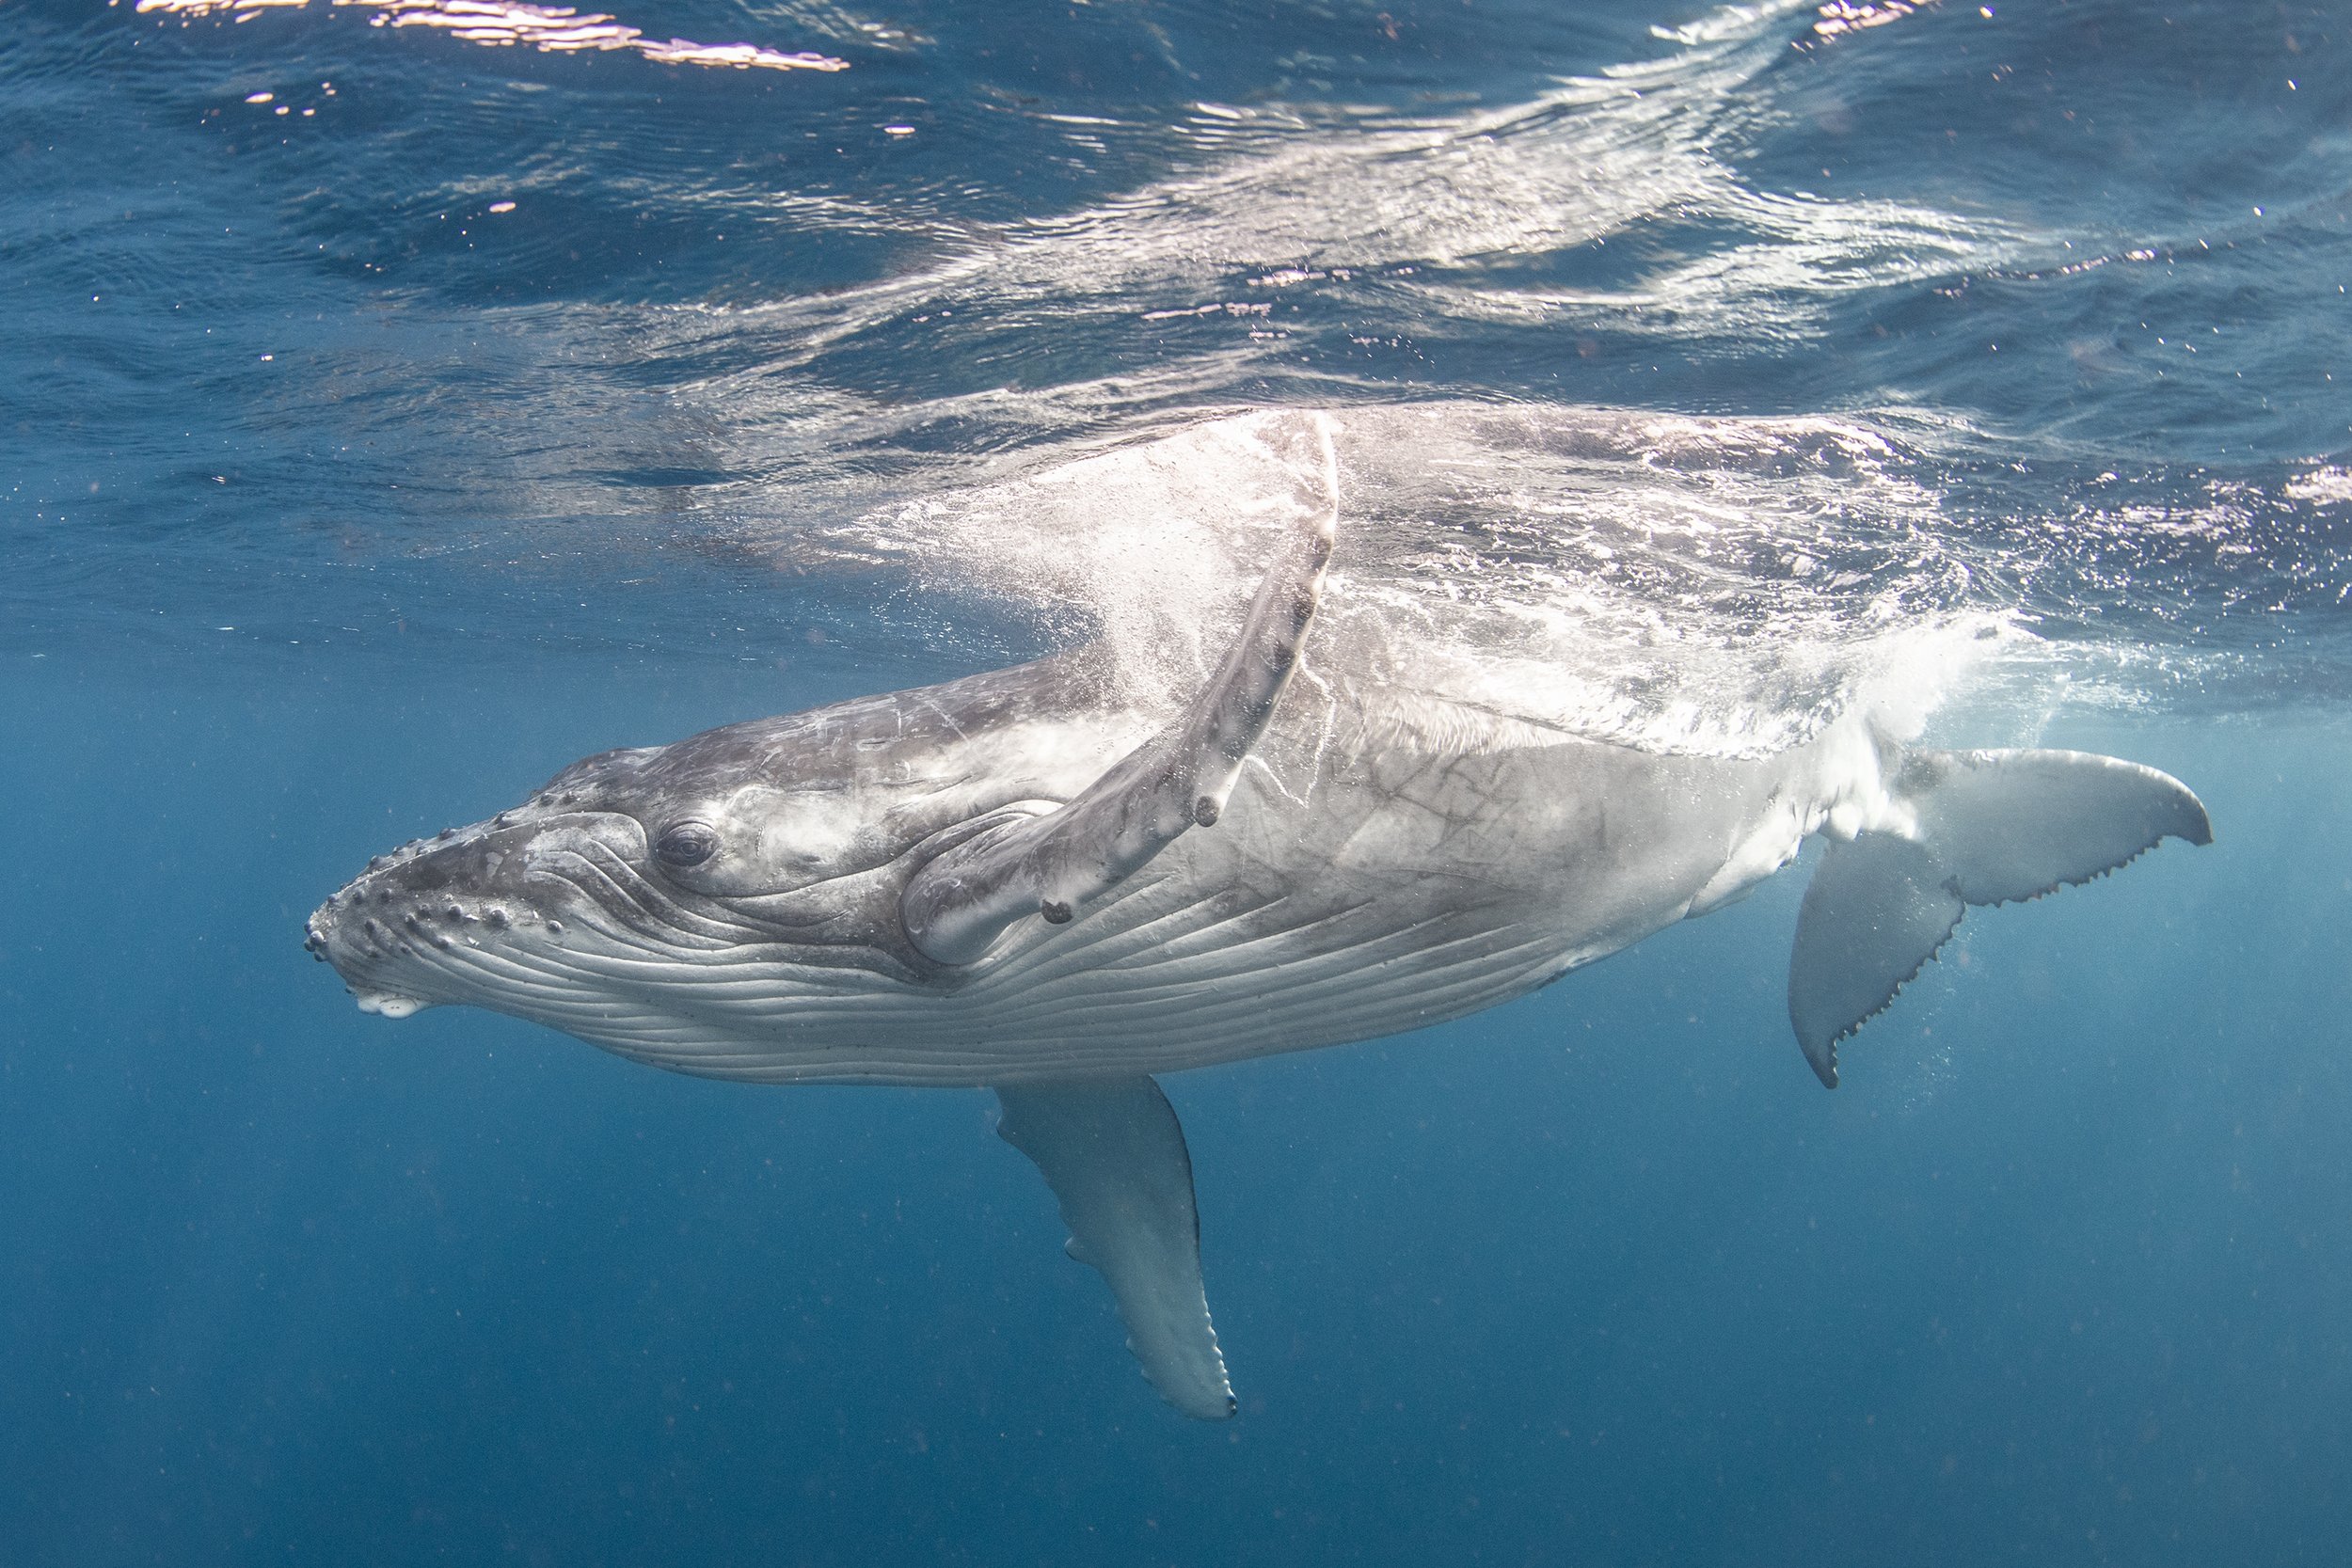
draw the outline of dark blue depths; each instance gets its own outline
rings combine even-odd
[[[886,16],[699,0],[630,12],[648,34],[834,53],[841,74],[736,73],[474,47],[323,6],[236,23],[46,0],[0,8],[0,791],[13,823],[0,915],[0,1563],[2339,1563],[2352,1375],[2352,1072],[2342,1048],[2352,920],[2352,741],[2342,722],[2344,499],[2311,481],[2344,462],[2348,21],[2340,7],[1944,4],[1830,40],[1790,10],[1693,134],[1759,194],[1927,204],[2035,241],[1925,261],[1860,253],[1740,316],[1652,297],[1677,266],[1793,243],[1739,202],[1463,255],[1328,235],[1327,254],[1217,234],[1147,284],[950,264],[1293,139],[1538,99],[1559,76],[1667,56],[1655,7],[912,7]],[[1894,409],[1952,423],[1916,464],[1989,593],[2059,644],[2165,649],[2134,702],[2070,710],[2042,736],[2166,766],[2205,795],[2221,837],[2029,907],[1973,913],[1941,964],[1846,1052],[1846,1086],[1823,1095],[1790,1042],[1781,999],[1795,879],[1512,1006],[1419,1036],[1172,1079],[1198,1167],[1209,1285],[1244,1410],[1223,1429],[1173,1418],[1135,1373],[1099,1280],[1060,1257],[1052,1202],[972,1093],[752,1089],[666,1077],[486,1014],[367,1020],[299,949],[300,916],[377,848],[499,808],[580,753],[1016,657],[1036,629],[866,580],[780,578],[733,540],[745,516],[814,524],[956,479],[951,459],[1158,429],[1212,407],[1438,396],[1758,415]],[[1588,301],[1524,319],[1444,307],[1518,289]],[[1305,121],[1204,132],[1200,103],[1299,111]],[[1151,325],[1140,311],[1264,303]]]
[[[52,665],[8,694],[16,866],[1,924],[3,1460],[12,1561],[710,1561],[2331,1562],[2341,1547],[2352,1336],[2344,1327],[2347,1069],[2347,737],[2325,726],[2130,727],[2058,736],[2147,756],[2200,783],[2225,835],[2040,905],[1973,914],[1941,970],[1849,1053],[1846,1086],[1822,1094],[1788,1042],[1779,990],[1795,890],[1782,885],[1502,1010],[1415,1037],[1173,1080],[1195,1148],[1212,1290],[1245,1409],[1228,1429],[1169,1415],[1133,1371],[1098,1280],[1059,1257],[1052,1204],[972,1093],[731,1087],[659,1075],[506,1020],[434,1012],[397,1027],[361,1019],[295,943],[297,916],[363,847],[436,825],[384,800],[484,811],[591,741],[833,692],[707,665],[524,666],[457,708],[358,673],[239,687]]]

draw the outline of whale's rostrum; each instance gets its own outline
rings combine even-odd
[[[339,971],[364,1010],[390,1017],[461,1004],[514,1014],[673,1071],[749,1081],[990,1086],[1001,1100],[1000,1133],[1044,1173],[1072,1233],[1071,1252],[1107,1278],[1145,1372],[1177,1409],[1212,1418],[1234,1408],[1201,1284],[1189,1154],[1152,1074],[1397,1033],[1497,1004],[1749,891],[1817,835],[1827,841],[1802,905],[1789,967],[1788,1011],[1804,1056],[1825,1085],[1837,1083],[1837,1048],[1932,958],[1968,908],[2033,897],[2118,867],[2169,836],[2207,843],[2206,813],[2177,780],[2129,762],[2061,751],[1934,752],[1909,747],[1866,705],[1772,756],[1675,755],[1486,715],[1404,684],[1319,632],[1318,603],[1339,535],[1340,480],[1321,426],[1319,495],[1291,520],[1213,671],[1175,706],[1140,700],[1085,648],[1020,667],[584,758],[506,813],[383,855],[310,917],[307,945]]]

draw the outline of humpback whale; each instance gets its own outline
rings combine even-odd
[[[585,757],[494,818],[383,854],[309,917],[306,945],[338,971],[364,1011],[400,1019],[430,1006],[470,1005],[521,1017],[672,1071],[748,1081],[985,1086],[1000,1101],[999,1133],[1038,1166],[1058,1201],[1073,1255],[1106,1279],[1146,1376],[1180,1412],[1217,1419],[1236,1408],[1202,1285],[1191,1167],[1182,1129],[1154,1074],[1403,1032],[1498,1004],[1748,892],[1818,837],[1825,842],[1800,908],[1788,968],[1788,1017],[1805,1063],[1834,1088],[1840,1046],[1931,959],[1969,909],[2030,898],[2116,869],[2168,837],[2209,843],[2207,813],[2182,783],[2136,763],[2060,750],[1919,750],[1863,705],[1770,756],[1676,755],[1501,717],[1355,659],[1318,613],[1339,533],[1340,479],[1326,426],[1316,499],[1295,510],[1214,667],[1179,701],[1146,702],[1085,648],[1018,667]]]

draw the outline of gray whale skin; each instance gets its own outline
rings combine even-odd
[[[2063,751],[1906,751],[1864,714],[1841,719],[1809,743],[1762,760],[1661,755],[1509,722],[1476,722],[1322,655],[1315,612],[1336,530],[1336,481],[1322,510],[1290,529],[1221,664],[1179,714],[1140,712],[1080,654],[581,760],[510,812],[381,856],[310,917],[307,945],[340,973],[364,1010],[396,1018],[444,1003],[501,1010],[675,1071],[753,1081],[988,1085],[1001,1100],[1000,1133],[1037,1164],[1057,1196],[1073,1255],[1106,1277],[1146,1375],[1176,1409],[1218,1419],[1235,1407],[1201,1283],[1190,1164],[1181,1127],[1151,1074],[1408,1030],[1500,1003],[1749,890],[1818,833],[1827,841],[1802,904],[1789,967],[1788,1013],[1806,1061],[1835,1087],[1838,1042],[1887,1005],[1974,906],[2028,898],[2119,867],[2167,836],[2209,843],[2206,812],[2178,781],[2133,763]]]

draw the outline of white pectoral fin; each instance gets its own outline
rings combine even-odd
[[[914,946],[936,962],[962,965],[977,959],[1012,923],[1035,914],[1058,925],[1132,875],[1186,830],[1215,824],[1295,667],[1317,605],[1338,523],[1336,467],[1327,428],[1321,433],[1327,505],[1294,527],[1256,593],[1240,633],[1215,674],[1184,715],[1058,809],[996,823],[954,842],[914,874],[900,897],[901,923]]]
[[[1837,1043],[1887,1006],[1951,934],[1966,908],[2029,899],[2116,870],[2169,836],[2206,845],[2213,835],[2205,809],[2184,784],[2158,770],[2113,758],[2063,751],[1919,752],[1908,759],[1893,784],[1916,819],[1915,836],[1869,832],[1828,845],[1803,902],[1789,969],[1788,1013],[1805,1057],[1827,1087],[1837,1085]]]
[[[1152,1385],[1179,1412],[1204,1419],[1226,1419],[1236,1407],[1207,1307],[1199,1257],[1199,1231],[1188,1151],[1175,1113],[1152,1078],[1136,1077],[998,1088],[1000,1135],[1037,1165],[1054,1192],[1071,1235],[1070,1255],[1100,1272],[1112,1290],[1133,1350]]]

